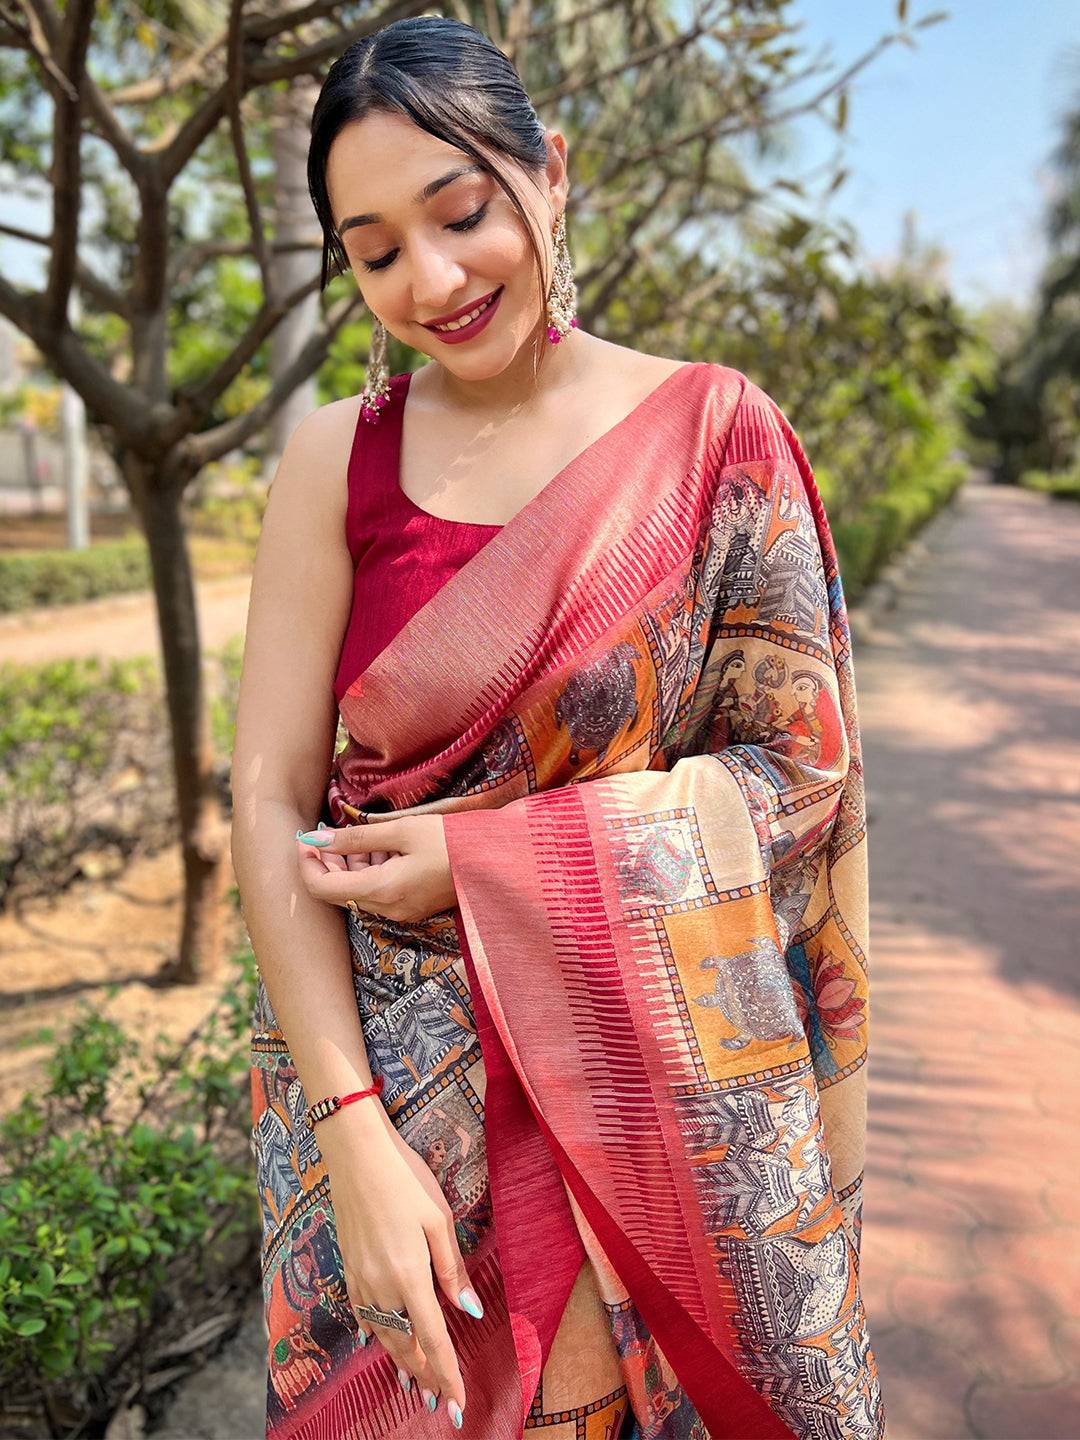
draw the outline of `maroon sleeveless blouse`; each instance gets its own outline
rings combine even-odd
[[[403,410],[412,373],[406,372],[390,378],[390,397],[377,424],[367,423],[359,415],[349,458],[346,536],[354,568],[352,607],[340,654],[334,686],[337,701],[414,614],[503,526],[450,520],[431,515],[414,504],[400,488],[399,471]]]

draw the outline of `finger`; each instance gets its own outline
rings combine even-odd
[[[398,819],[360,825],[339,827],[332,832],[332,844],[325,848],[339,854],[361,853],[369,854],[373,851],[402,853],[406,847],[410,817],[402,817]]]
[[[326,872],[333,871],[344,871],[348,869],[348,857],[335,854],[329,854],[316,852]]]
[[[307,889],[317,898],[326,898],[323,886],[327,876],[339,874],[343,876],[347,873],[346,857],[322,852],[297,841],[299,873]]]
[[[398,873],[398,867],[412,867],[416,863],[408,857],[394,856],[380,865],[368,865],[358,870],[328,871],[319,866],[318,874],[311,870],[307,872],[306,884],[313,895],[332,904],[343,905],[351,898],[361,907],[381,911],[383,906],[398,903],[405,893],[404,876]]]
[[[457,1359],[436,1294],[429,1266],[427,1277],[406,1288],[406,1300],[408,1313],[436,1383],[435,1388],[441,1391],[448,1412],[453,1416],[453,1406],[464,1412],[466,1400],[465,1389]]]
[[[395,1362],[398,1372],[398,1380],[403,1390],[410,1391],[414,1379],[421,1385],[425,1401],[431,1410],[436,1409],[428,1397],[436,1397],[437,1404],[438,1383],[433,1370],[418,1339],[415,1331],[410,1335],[391,1326],[375,1324],[370,1327],[374,1337],[379,1340]],[[366,1297],[360,1303],[376,1305],[380,1308],[390,1308],[402,1310],[412,1318],[411,1312],[403,1300],[390,1306],[386,1301]]]
[[[347,866],[347,856],[331,856],[297,842],[300,873],[305,887],[314,898],[343,907],[348,899],[354,899],[363,908],[377,903],[376,889],[380,878],[381,868],[365,864],[354,869]]]
[[[448,1210],[429,1229],[425,1227],[435,1277],[442,1291],[456,1308],[479,1319],[483,1316],[482,1304],[471,1286],[469,1276],[457,1242],[452,1213]],[[479,1316],[472,1312],[479,1309]]]

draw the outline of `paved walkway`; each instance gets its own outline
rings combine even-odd
[[[106,660],[161,653],[156,614],[148,591],[139,591],[80,603],[0,616],[0,660],[23,664],[42,663],[57,659],[96,656]],[[245,630],[250,583],[249,575],[196,582],[197,607],[201,643],[205,650],[214,650]]]
[[[876,622],[874,643],[855,643],[855,668],[868,778],[871,911],[870,1126],[864,1217],[863,1289],[889,1417],[890,1440],[944,1440],[973,1436],[1002,1440],[1073,1440],[1080,1435],[1080,1175],[1077,1115],[1080,1104],[1080,806],[1080,506],[974,480],[930,529],[926,554],[902,585],[897,606]]]

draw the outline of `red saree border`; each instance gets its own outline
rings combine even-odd
[[[499,1148],[509,1144],[527,1146],[548,1173],[544,1178],[545,1194],[562,1188],[555,1177],[565,1180],[608,1257],[714,1440],[791,1440],[792,1433],[763,1398],[735,1368],[731,1357],[701,1331],[700,1324],[659,1280],[592,1191],[559,1142],[534,1093],[526,1094],[520,1071],[510,1059],[513,1043],[484,957],[475,916],[467,892],[458,905],[460,945],[469,976],[478,1033],[489,1074],[488,1097],[516,1121],[516,1132],[499,1134]],[[528,797],[529,824],[548,830],[550,844],[578,861],[567,861],[558,872],[568,889],[562,904],[568,919],[562,950],[564,959],[573,945],[582,947],[582,975],[612,951],[606,908],[598,882],[589,883],[588,868],[593,855],[582,794],[571,789]],[[460,863],[467,847],[472,853],[499,853],[502,865],[514,865],[506,850],[509,837],[496,812],[470,812],[468,827],[454,826],[455,814],[446,815],[448,847]],[[493,1203],[504,1255],[534,1253],[534,1223],[518,1192],[494,1184]],[[671,1132],[671,1116],[661,1117],[647,1059],[640,1057],[641,1101],[651,1104],[650,1119],[664,1143],[663,1154],[653,1154],[652,1172],[663,1171],[658,1182],[675,1184],[677,1168],[668,1164],[667,1145],[683,1146]],[[515,1320],[537,1297],[519,1285],[516,1270],[504,1273],[508,1308]],[[560,1245],[570,1249],[581,1244],[570,1206],[562,1194],[557,1217]],[[541,1320],[516,1320],[514,1338],[550,1328],[550,1315],[541,1310]],[[632,1034],[604,1038],[614,1051],[637,1038]],[[608,986],[622,979],[613,964],[602,977]],[[517,1350],[521,1370],[533,1360],[529,1350]],[[601,926],[601,939],[594,940],[589,927]],[[684,1201],[696,1209],[696,1197],[684,1193]]]

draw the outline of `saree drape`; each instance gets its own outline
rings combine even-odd
[[[616,1338],[640,1437],[883,1437],[885,1415],[859,1287],[869,990],[865,801],[849,629],[832,536],[808,460],[778,405],[736,369],[708,363],[685,365],[560,472],[420,610],[344,694],[339,708],[350,739],[334,759],[325,817],[336,824],[442,812],[458,906],[415,927],[348,917],[369,1058],[397,1124],[435,1071],[416,1062],[417,1026],[443,1074],[462,1072],[469,1038],[478,1037],[483,1056],[482,1131],[488,1189],[460,1153],[446,1172],[463,1252],[487,1313],[480,1325],[443,1304],[468,1389],[463,1436],[499,1440],[520,1437],[582,1260],[590,1260]],[[422,1408],[355,1347],[327,1347],[311,1321],[297,1340],[296,1314],[346,1304],[330,1279],[335,1259],[324,1185],[306,1273],[316,1277],[305,1296],[268,1292],[272,1339],[290,1376],[274,1436],[378,1436],[423,1434]],[[281,1036],[265,1013],[254,1037],[254,1139],[268,1157],[267,1136],[305,1100],[280,1060]],[[262,1192],[271,1243],[296,1255],[298,1227],[283,1222],[297,1186],[297,1147],[279,1145],[290,1176]],[[403,1007],[401,976],[455,978],[431,993],[425,1013]],[[293,1365],[309,1334],[310,1366]],[[615,1427],[578,1432],[614,1440]]]

